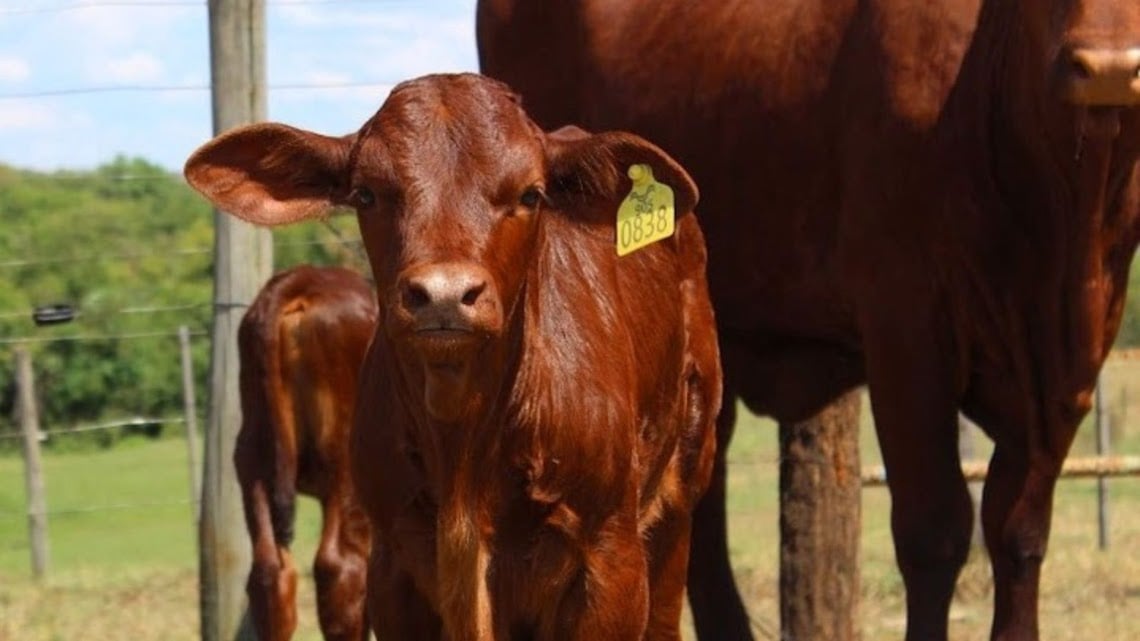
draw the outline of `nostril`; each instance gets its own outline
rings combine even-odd
[[[463,305],[472,306],[476,303],[486,288],[486,282],[484,281],[468,289],[462,297],[461,301]]]
[[[431,296],[422,284],[414,282],[407,284],[404,289],[403,298],[403,302],[405,307],[412,310],[419,309],[427,305],[431,302]]]
[[[1083,60],[1079,58],[1073,58],[1070,62],[1071,71],[1075,77],[1087,80],[1093,76],[1093,71],[1089,65]]]

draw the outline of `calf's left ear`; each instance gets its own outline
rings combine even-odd
[[[673,189],[677,216],[693,212],[699,198],[698,188],[683,167],[657,146],[638,136],[624,132],[610,132],[591,134],[571,125],[547,134],[548,178],[547,192],[558,204],[568,208],[578,204],[602,201],[611,207],[609,214],[613,213],[632,188],[627,172],[632,165],[646,164],[651,167],[656,181],[667,185]]]
[[[185,163],[184,172],[187,182],[221,210],[253,223],[268,226],[282,225],[325,214],[333,207],[344,203],[347,166],[352,137],[333,138],[275,123],[261,123],[232,130],[221,135],[196,150]]]

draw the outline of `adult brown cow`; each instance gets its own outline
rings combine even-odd
[[[369,610],[378,639],[453,641],[678,639],[689,544],[690,514],[710,476],[721,387],[715,326],[705,284],[705,248],[694,214],[697,190],[683,169],[651,143],[626,133],[541,132],[504,85],[480,75],[431,75],[397,86],[377,114],[352,136],[337,139],[274,124],[249,126],[221,136],[197,151],[187,163],[186,177],[222,209],[260,224],[278,224],[314,216],[336,204],[355,207],[381,300],[380,319],[362,374],[352,452],[356,484],[376,535],[369,575]],[[630,236],[653,233],[660,240],[619,257],[615,241],[619,203],[653,202]],[[674,204],[656,198],[670,187]]]
[[[296,626],[296,572],[289,547],[293,537],[296,493],[313,496],[321,503],[323,526],[314,564],[319,623],[326,640],[360,641],[368,634],[363,612],[369,537],[368,522],[354,495],[349,468],[348,445],[359,370],[376,322],[377,308],[372,288],[362,276],[344,268],[301,265],[277,274],[261,289],[239,326],[240,392],[243,420],[233,453],[253,552],[247,587],[255,629],[261,641],[281,641],[291,638]]]
[[[752,409],[791,424],[866,380],[889,479],[895,549],[907,590],[907,639],[945,639],[948,604],[969,546],[972,515],[955,448],[958,409],[979,423],[996,443],[981,514],[995,580],[993,639],[1037,639],[1037,586],[1047,538],[1055,481],[1119,325],[1129,263],[1136,247],[1140,192],[1137,158],[1140,147],[1140,2],[1112,0],[724,0],[720,2],[600,0],[482,0],[476,14],[482,70],[514,86],[538,124],[626,129],[652,139],[690,168],[704,195],[701,216],[709,247],[709,281],[722,339],[728,410],[736,394]],[[723,505],[700,506],[691,566],[707,572],[689,584],[701,637],[718,641],[750,636],[731,581],[724,541],[700,540],[701,532],[723,530]],[[722,460],[708,496],[723,496]]]

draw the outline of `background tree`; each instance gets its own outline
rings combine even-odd
[[[194,341],[194,363],[199,385],[198,401],[204,411],[208,352],[205,338],[210,320],[213,228],[210,207],[182,181],[182,177],[139,158],[118,157],[91,171],[41,173],[0,165],[0,215],[4,232],[0,236],[0,341],[33,336],[36,340],[74,336],[121,337],[96,340],[60,340],[32,343],[44,429],[139,416],[179,416],[182,411],[177,329],[182,323],[203,334]],[[366,270],[354,220],[346,216],[275,232],[277,270],[299,263],[336,264]],[[0,432],[13,430],[14,389],[10,343],[0,343]],[[31,320],[34,307],[60,303],[71,304],[79,314],[72,323],[37,328]],[[168,334],[168,338],[131,338],[157,332]]]

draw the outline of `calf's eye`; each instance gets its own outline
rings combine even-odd
[[[544,198],[543,194],[540,188],[536,187],[530,187],[521,194],[519,201],[520,205],[529,209],[535,209],[540,205]]]
[[[349,202],[355,207],[369,207],[373,205],[376,199],[373,191],[366,187],[354,187],[349,195]]]

